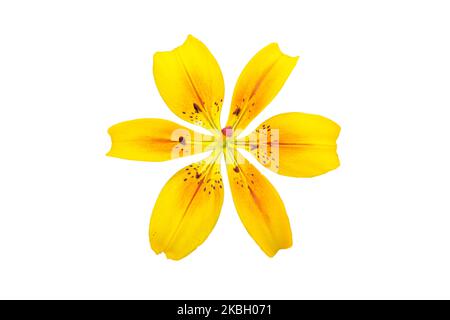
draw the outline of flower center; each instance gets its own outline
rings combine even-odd
[[[226,126],[228,127],[224,127],[221,131],[224,136],[228,138],[232,137],[233,133],[233,130],[231,126]]]
[[[230,142],[233,135],[233,130],[231,126],[226,126],[228,127],[224,127],[221,131],[222,133],[222,137],[220,138],[221,144],[223,149],[227,148]]]

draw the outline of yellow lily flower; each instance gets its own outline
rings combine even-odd
[[[224,81],[218,63],[205,45],[193,36],[188,36],[187,40],[180,46],[169,52],[159,52],[154,55],[153,74],[160,94],[167,105],[181,119],[208,129],[212,135],[200,134],[173,122],[160,119],[138,119],[117,124],[109,129],[112,145],[109,156],[132,160],[151,161],[163,161],[209,151],[210,155],[205,159],[187,166],[176,173],[164,186],[155,204],[150,222],[149,237],[152,249],[158,254],[164,252],[169,259],[179,260],[188,255],[205,241],[217,222],[223,202],[224,190],[220,167],[221,153],[225,158],[229,183],[237,212],[247,231],[264,252],[272,258],[279,249],[291,248],[292,238],[289,220],[283,203],[277,191],[257,169],[240,154],[238,147],[251,152],[261,164],[271,170],[282,175],[297,177],[313,177],[337,168],[339,161],[336,151],[336,140],[341,128],[334,122],[321,116],[294,112],[277,115],[265,121],[249,136],[240,138],[239,134],[272,100],[282,87],[299,59],[283,54],[276,43],[270,44],[257,53],[246,66],[237,81],[226,126],[220,130],[220,116],[224,93]]]

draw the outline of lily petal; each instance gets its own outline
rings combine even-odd
[[[159,52],[154,55],[153,72],[157,87],[161,96],[171,110],[183,120],[196,124],[215,131],[220,129],[220,113],[223,101],[224,93],[224,80],[218,63],[205,45],[193,36],[189,35],[184,44],[168,52]]]
[[[340,163],[336,150],[337,150],[336,140],[340,131],[340,126],[331,120],[321,116],[295,112],[277,115],[263,122],[254,132],[237,143],[242,146],[256,157],[259,162],[271,170],[282,175],[297,177],[311,177],[323,174],[338,167]]]
[[[298,57],[291,57],[282,53],[277,43],[272,43],[264,48],[255,55],[245,67],[240,76],[235,87],[230,111],[227,123],[233,130],[242,130],[269,104],[281,89],[297,62]]]
[[[236,154],[230,154],[231,150],[226,153],[227,161],[227,170],[234,203],[237,211],[242,222],[250,235],[267,255],[271,257],[275,255],[279,249],[283,249],[291,247],[292,243],[292,238],[289,220],[283,203],[277,191],[265,177],[249,162],[236,150]]]
[[[149,161],[164,161],[207,151],[214,137],[201,134],[193,131],[185,127],[170,121],[161,119],[135,119],[137,120],[126,121],[112,126],[108,131],[111,137],[112,143],[111,149],[107,155],[114,157],[132,160]]]
[[[204,242],[214,227],[218,219],[222,205],[224,192],[220,170],[220,153],[213,153],[210,157],[204,160],[190,165],[177,172],[167,183],[163,188],[155,204],[150,223],[149,236],[152,249],[158,254],[164,252],[169,259],[179,260],[188,255]]]

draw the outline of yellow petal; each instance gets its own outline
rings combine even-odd
[[[153,71],[156,84],[161,96],[171,110],[178,116],[184,120],[207,128],[216,130],[220,129],[220,113],[222,105],[224,93],[224,83],[222,74],[218,63],[205,45],[197,39],[192,36],[188,36],[187,40],[180,46],[169,52],[159,52],[154,55]]]
[[[291,57],[282,53],[278,45],[274,43],[264,48],[255,55],[245,67],[240,76],[235,87],[230,111],[227,123],[227,126],[231,126],[235,130],[243,130],[251,121],[255,117],[268,105],[281,89],[296,64],[298,57]]]
[[[277,115],[263,122],[253,133],[241,140],[239,144],[254,155],[261,164],[273,171],[282,175],[297,177],[312,177],[325,173],[338,167],[339,165],[339,159],[336,150],[337,149],[336,142],[341,128],[335,122],[322,116],[302,113],[292,112]]]
[[[204,135],[193,131],[185,127],[170,121],[161,119],[137,119],[120,123],[111,127],[108,131],[111,137],[112,143],[111,149],[107,155],[114,157],[132,160],[149,161],[164,161],[207,151],[214,137]]]
[[[227,168],[230,186],[235,206],[241,220],[248,232],[264,252],[271,257],[275,255],[279,249],[289,248],[292,244],[292,238],[289,220],[283,203],[275,188],[270,183],[261,173],[238,152],[233,156],[230,150],[227,154]]]
[[[205,241],[217,222],[223,202],[223,185],[220,170],[220,154],[213,153],[210,157],[204,160],[190,165],[177,172],[166,184],[159,195],[152,213],[149,232],[151,247],[157,254],[164,252],[169,259],[179,260],[189,254]]]

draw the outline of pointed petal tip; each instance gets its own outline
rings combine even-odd
[[[170,250],[169,248],[158,248],[154,245],[152,245],[152,241],[150,241],[151,248],[157,256],[158,255],[164,254],[164,257],[168,260],[177,261],[181,260],[189,255],[189,254],[193,252],[191,251],[187,253],[183,253],[171,251]]]
[[[333,167],[331,167],[327,170],[320,173],[314,174],[315,175],[303,176],[287,176],[289,177],[300,178],[304,178],[309,179],[319,177],[324,175],[330,172],[335,170],[340,167],[340,162],[338,157],[337,162]]]
[[[166,260],[173,261],[178,261],[182,260],[185,256],[177,256],[167,252],[163,251],[159,251],[153,250],[154,251],[156,255],[161,255],[162,253]]]
[[[150,237],[149,239],[150,247],[155,254],[158,255],[162,253],[163,251],[162,249],[157,247],[153,242],[152,238]]]
[[[157,64],[158,59],[162,57],[163,55],[168,53],[172,51],[158,51],[153,54],[153,72],[155,72],[155,68]]]
[[[264,250],[263,251],[269,258],[273,258],[277,255],[280,250],[283,250],[290,249],[292,246],[293,245],[292,240],[290,242],[279,247],[275,249],[270,251]]]
[[[111,136],[112,136],[112,131],[115,126],[114,124],[113,126],[111,126],[107,129],[107,133]]]
[[[191,34],[188,34],[186,38],[186,40],[197,40],[197,38]]]
[[[334,167],[334,169],[333,167],[330,171],[336,170],[336,169],[340,167],[341,164],[339,156],[337,152],[336,153],[336,163]]]
[[[179,261],[186,257],[188,255],[185,255],[181,256],[166,252],[164,252],[165,254],[166,259],[169,260],[175,261]]]
[[[337,123],[333,121],[335,123],[337,130],[337,137],[339,137],[341,130],[341,126]]]
[[[111,146],[109,150],[105,155],[106,156],[110,157],[114,156],[112,154],[112,146],[113,142],[112,131],[111,133],[113,126],[111,126],[107,131],[111,141]]]
[[[153,59],[154,63],[155,61],[159,56],[170,53],[185,45],[191,41],[195,41],[196,40],[198,41],[195,37],[190,34],[185,38],[185,39],[182,44],[179,45],[171,49],[162,51],[156,51],[153,55]]]
[[[157,240],[150,234],[149,235],[149,242],[151,250],[157,255],[165,254],[164,255],[164,256],[166,259],[170,259],[168,255],[165,250],[168,248],[164,248],[161,244],[157,243],[156,244]],[[173,260],[172,258],[171,260]]]
[[[195,42],[203,44],[200,40],[191,34],[188,34],[185,40],[181,46],[183,46],[192,42]]]
[[[273,46],[279,53],[288,58],[294,59],[296,63],[298,61],[299,57],[299,55],[294,56],[286,54],[280,47],[281,46],[277,43],[276,42],[269,44],[269,46],[267,47]]]
[[[161,255],[162,253],[167,260],[177,261],[181,260],[189,255],[193,251],[186,253],[182,253],[182,254],[175,252],[171,251],[167,248],[161,249],[163,248],[158,248],[154,245],[152,245],[152,241],[150,241],[150,244],[151,248],[156,255]]]

